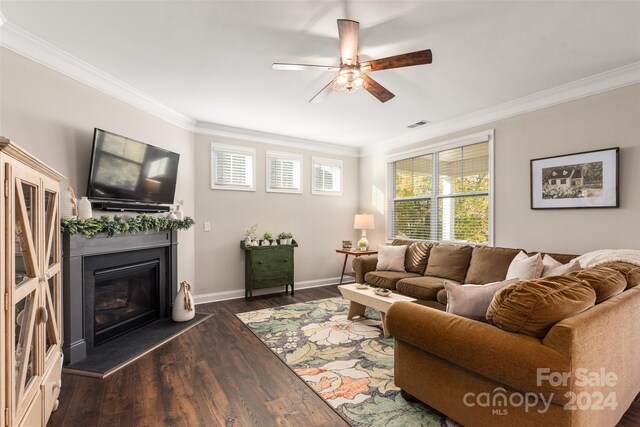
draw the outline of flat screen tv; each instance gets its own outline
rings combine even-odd
[[[96,199],[165,204],[172,204],[174,199],[179,159],[179,154],[119,135],[96,128],[94,132],[93,146],[87,194],[87,198]]]

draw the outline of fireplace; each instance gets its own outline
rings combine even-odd
[[[86,293],[88,300],[93,292],[93,315],[86,320],[93,321],[93,342],[95,346],[160,318],[160,262],[158,258],[138,263],[116,266],[92,271],[94,275],[91,288]],[[97,260],[99,264],[103,260]]]
[[[176,233],[168,230],[154,233],[142,233],[131,235],[118,235],[111,238],[101,234],[90,238],[74,235],[63,234],[64,306],[64,337],[63,352],[65,356],[65,364],[76,363],[92,352],[100,351],[100,346],[108,342],[113,342],[130,332],[170,316],[172,302],[176,292],[176,270],[177,250]]]

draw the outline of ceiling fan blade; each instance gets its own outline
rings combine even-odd
[[[319,103],[323,101],[326,96],[330,94],[333,90],[334,88],[334,84],[338,76],[335,77],[335,78],[331,80],[328,84],[309,100],[310,103]]]
[[[411,66],[428,64],[432,63],[432,53],[430,49],[388,57],[375,60],[367,61],[361,64],[361,71],[368,72],[396,68]]]
[[[340,68],[336,66],[314,65],[308,64],[302,64],[280,63],[272,63],[272,70],[298,71],[305,70],[316,70],[335,71],[339,71]]]
[[[338,19],[337,21],[339,37],[341,57],[341,64],[350,65],[355,65],[358,61],[359,28],[359,22],[346,19]]]
[[[362,74],[362,78],[365,80],[363,85],[366,90],[378,99],[382,103],[386,102],[393,98],[395,95],[381,85],[366,74]]]

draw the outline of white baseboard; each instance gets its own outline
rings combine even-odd
[[[196,305],[220,301],[243,298],[245,297],[245,290],[243,289],[194,295],[194,302]],[[328,278],[296,282],[295,283],[294,289],[298,290],[318,287],[336,284],[340,282],[340,277],[332,277]],[[254,296],[264,295],[274,293],[274,288],[270,288],[268,289],[258,289],[253,291]],[[346,281],[342,283],[350,283],[353,281]]]

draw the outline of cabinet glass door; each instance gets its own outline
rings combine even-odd
[[[41,298],[39,294],[41,277],[41,241],[39,223],[40,200],[41,194],[40,179],[14,166],[8,170],[8,176],[12,176],[12,186],[8,205],[12,205],[13,209],[7,208],[6,216],[10,221],[8,240],[10,244],[8,257],[11,262],[11,273],[14,278],[13,286],[9,289],[11,304],[10,323],[9,328],[13,337],[10,366],[14,368],[8,372],[12,379],[13,397],[13,419],[17,424],[38,391],[39,378],[42,374],[42,363],[38,356],[41,352],[41,328],[39,324],[41,320]]]
[[[13,421],[19,421],[38,390],[38,378],[43,370],[38,356],[41,352],[40,348],[41,330],[38,323],[40,319],[40,274],[39,261],[41,244],[38,213],[39,212],[40,180],[28,173],[12,167],[13,183],[10,205],[13,205],[13,212],[7,212],[7,218],[12,218],[9,239],[12,243],[9,258],[12,262],[12,274],[14,281],[11,291],[12,311],[9,317],[12,321],[9,328],[13,337],[13,372],[8,373],[12,379],[13,395]]]
[[[59,357],[59,350],[61,342],[59,326],[61,320],[60,316],[61,308],[61,283],[59,251],[57,249],[59,242],[59,236],[60,232],[59,227],[58,209],[59,195],[57,190],[45,187],[44,194],[44,254],[44,258],[46,267],[45,279],[47,283],[43,282],[42,297],[42,304],[46,310],[47,316],[46,323],[44,328],[45,346],[47,361],[52,358]]]
[[[14,274],[16,288],[28,283],[30,279],[36,278],[38,269],[37,260],[38,255],[36,249],[37,240],[36,227],[35,203],[37,199],[37,186],[33,184],[16,179],[14,237],[14,243],[15,247],[14,256],[15,267]]]

